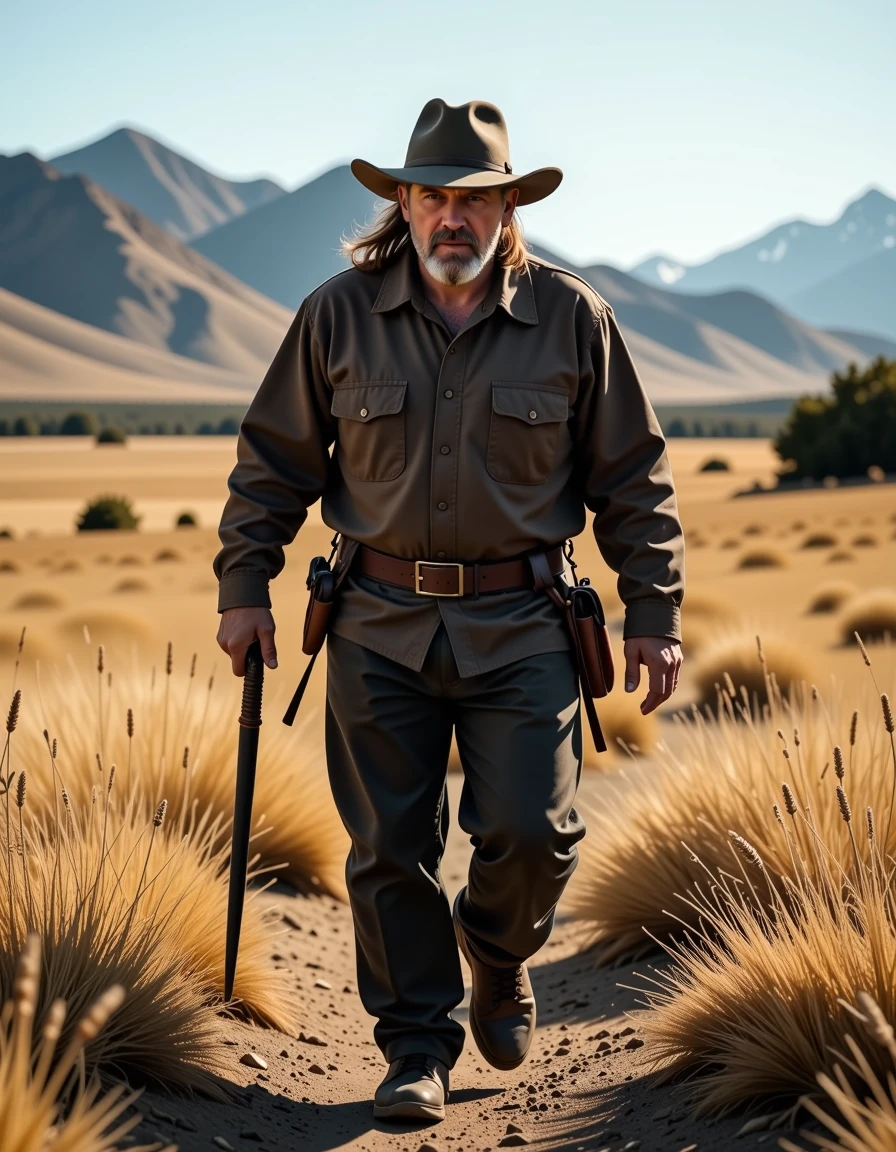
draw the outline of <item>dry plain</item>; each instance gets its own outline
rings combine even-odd
[[[172,1101],[156,1093],[138,1135],[150,1140],[158,1134],[186,1149],[213,1149],[215,1136],[236,1149],[421,1148],[490,1150],[506,1139],[508,1122],[522,1129],[516,1142],[563,1149],[716,1150],[759,1142],[775,1145],[769,1133],[733,1141],[742,1119],[713,1124],[688,1120],[686,1094],[654,1087],[639,1062],[643,1052],[614,1035],[639,1024],[623,1015],[638,1005],[619,985],[632,982],[632,969],[597,969],[587,953],[576,954],[579,926],[560,911],[554,938],[531,963],[541,1019],[533,1058],[514,1074],[489,1070],[470,1043],[453,1074],[449,1119],[433,1128],[402,1129],[370,1121],[369,1102],[383,1069],[356,994],[350,917],[345,903],[322,896],[299,896],[280,884],[272,898],[288,916],[277,957],[293,971],[302,993],[304,1031],[325,1038],[328,1048],[319,1050],[277,1032],[229,1022],[235,1103]],[[0,671],[9,678],[21,629],[27,628],[20,679],[25,697],[35,688],[35,664],[92,667],[100,643],[110,656],[162,668],[169,640],[181,661],[195,653],[201,675],[229,676],[229,663],[215,645],[215,529],[236,444],[231,438],[144,438],[100,449],[87,440],[5,441],[0,458],[0,525],[14,534],[0,543]],[[694,673],[706,648],[734,631],[780,641],[819,683],[858,676],[856,648],[841,642],[841,612],[807,613],[812,596],[821,585],[846,581],[857,592],[893,588],[896,560],[896,489],[880,484],[734,498],[757,481],[770,486],[776,460],[768,442],[756,440],[668,440],[687,540],[682,679],[677,693],[648,725],[634,714],[645,683],[630,701],[617,688],[604,708],[620,715],[618,730],[645,755],[638,771],[649,771],[652,741],[672,738],[672,713],[699,697]],[[272,589],[280,664],[267,678],[266,724],[278,725],[282,707],[305,664],[299,648],[308,558],[329,551],[330,532],[314,507]],[[73,533],[73,521],[86,500],[105,492],[128,495],[143,520],[136,532]],[[575,559],[601,592],[612,624],[617,663],[621,661],[621,610],[614,579],[597,552],[589,528],[576,541]],[[321,762],[320,707],[325,674],[323,658],[316,667],[301,735],[304,757]],[[583,801],[594,804],[629,759],[621,750],[590,761],[581,786]],[[461,884],[470,847],[453,820],[444,872],[451,897]],[[250,1048],[268,1060],[267,1072],[250,1071],[237,1057]],[[699,464],[711,455],[727,458],[731,470],[700,473]],[[197,514],[198,528],[173,529],[174,517],[185,509]],[[807,536],[829,532],[836,542],[813,548],[801,547]],[[766,551],[768,562],[741,568],[743,555]],[[595,1036],[607,1029],[613,1050],[599,1056]],[[459,796],[456,775],[449,786],[453,817]],[[259,771],[264,774],[264,727]]]

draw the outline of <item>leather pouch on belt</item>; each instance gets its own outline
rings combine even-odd
[[[582,583],[567,587],[567,597],[572,601],[571,618],[576,631],[578,652],[585,681],[592,697],[604,697],[612,690],[614,679],[614,662],[612,648],[601,602],[596,591],[590,584]]]
[[[332,609],[335,586],[335,577],[326,558],[321,555],[312,558],[306,583],[309,590],[309,597],[304,620],[302,640],[302,650],[304,654],[313,655],[320,650],[326,637],[329,618]]]

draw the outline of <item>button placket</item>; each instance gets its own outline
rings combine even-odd
[[[465,359],[463,342],[451,344],[442,360],[437,385],[437,397],[432,442],[433,446],[431,472],[432,494],[432,514],[430,521],[431,554],[440,559],[454,555],[457,549],[456,534],[457,473],[456,452],[460,434],[462,385]]]

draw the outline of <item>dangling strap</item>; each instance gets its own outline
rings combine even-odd
[[[359,544],[357,540],[341,536],[337,533],[332,542],[333,550],[330,556],[330,561],[339,549],[335,568],[334,596],[348,574],[354,556]],[[288,726],[292,725],[304,694],[318,653],[316,651],[311,657],[281,722]]]

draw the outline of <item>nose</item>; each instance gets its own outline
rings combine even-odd
[[[466,226],[466,223],[463,212],[459,203],[449,201],[445,206],[442,219],[442,225],[445,229],[456,230]]]

